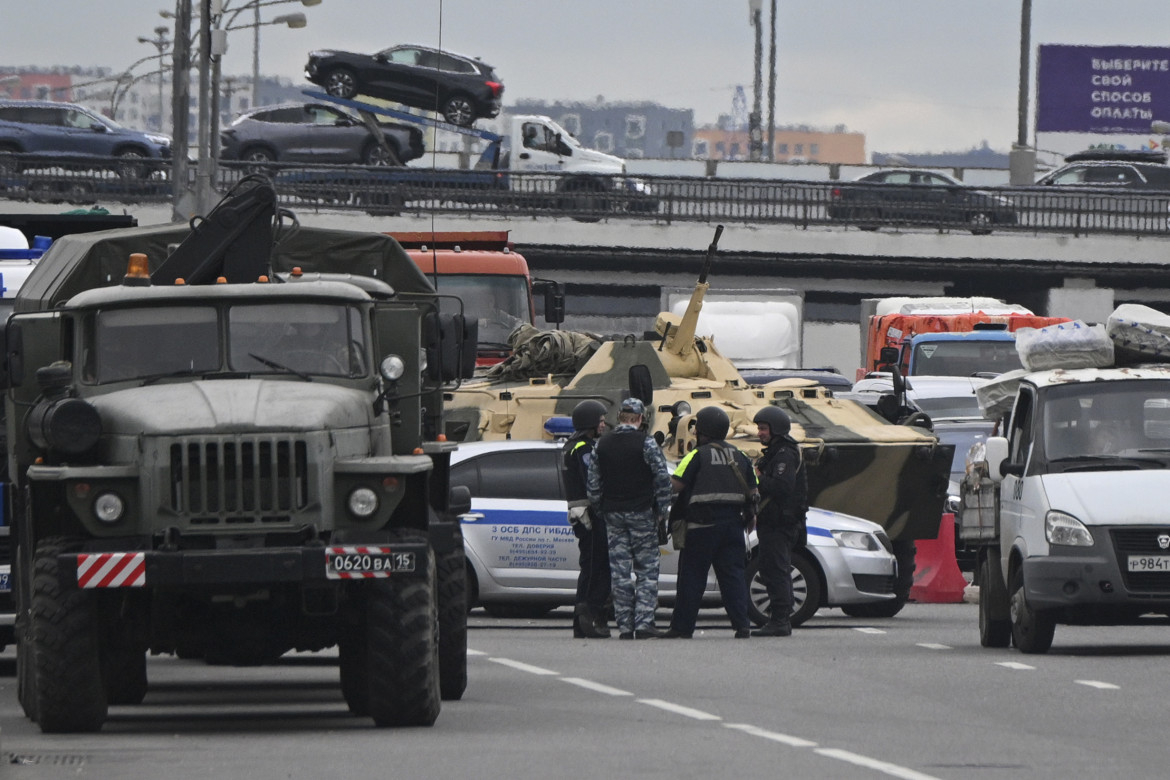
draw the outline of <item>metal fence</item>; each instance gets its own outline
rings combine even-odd
[[[402,213],[564,217],[586,222],[621,219],[796,225],[804,228],[830,225],[870,231],[893,226],[979,234],[1008,231],[1035,233],[1151,235],[1169,235],[1170,192],[1114,191],[1058,187],[933,188],[914,185],[870,185],[853,182],[738,179],[671,176],[611,177],[552,173],[346,166],[299,166],[272,163],[262,170],[272,178],[281,205],[300,210],[358,211],[382,215]],[[96,202],[141,203],[170,202],[173,188],[168,168],[153,160],[154,167],[127,168],[122,160],[78,162],[34,160],[11,154],[0,168],[0,199],[84,205]],[[223,193],[251,169],[225,163],[220,166],[215,189]]]

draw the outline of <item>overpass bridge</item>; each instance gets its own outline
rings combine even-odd
[[[809,365],[833,365],[848,373],[859,363],[859,302],[862,298],[898,295],[988,295],[1024,305],[1039,313],[1102,321],[1117,303],[1132,302],[1170,310],[1170,236],[1009,231],[974,236],[963,229],[884,228],[874,231],[831,225],[760,224],[729,222],[719,244],[720,251],[709,280],[713,289],[793,288],[805,297],[805,362]],[[536,276],[565,282],[568,294],[566,327],[607,334],[643,331],[652,327],[664,288],[693,287],[715,223],[617,219],[586,223],[555,216],[421,215],[374,216],[354,211],[312,210],[302,207],[295,211],[302,224],[361,230],[507,230]],[[171,221],[171,206],[162,203],[123,207],[144,225]],[[52,204],[9,203],[4,212],[58,211]]]

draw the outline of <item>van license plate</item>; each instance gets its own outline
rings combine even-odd
[[[1128,572],[1170,572],[1170,555],[1158,555],[1136,556],[1132,555],[1128,557]]]
[[[326,549],[326,576],[330,579],[354,579],[387,577],[394,573],[403,573],[414,572],[416,568],[416,555],[415,551],[403,552],[395,552],[386,547],[362,547],[334,547]]]

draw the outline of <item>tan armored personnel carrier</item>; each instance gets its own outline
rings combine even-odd
[[[719,405],[732,420],[728,440],[754,457],[762,450],[752,418],[765,404],[780,406],[793,421],[791,434],[800,444],[808,468],[809,504],[875,521],[887,530],[899,559],[899,601],[874,605],[875,610],[900,610],[911,584],[915,539],[937,537],[953,448],[943,444],[926,428],[893,424],[859,402],[833,397],[832,392],[810,380],[788,379],[761,386],[750,386],[710,339],[695,336],[696,323],[708,285],[706,277],[719,235],[717,231],[686,314],[681,317],[664,312],[657,317],[654,342],[630,337],[601,343],[594,354],[573,374],[550,374],[510,380],[480,379],[445,394],[445,429],[450,440],[549,439],[571,431],[568,420],[575,405],[584,399],[597,399],[611,407],[610,424],[616,423],[616,409],[622,397],[641,397],[653,411],[648,428],[663,447],[668,460],[677,461],[696,445],[693,427],[694,413],[704,406]]]

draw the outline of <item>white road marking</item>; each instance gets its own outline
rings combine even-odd
[[[612,696],[632,696],[632,693],[585,679],[572,677],[561,677],[562,681],[590,690],[600,693]]]
[[[936,643],[917,643],[917,646],[927,649],[934,650],[946,650],[953,649],[952,647],[944,644]]]
[[[738,730],[750,735],[759,737],[784,744],[794,747],[816,747],[817,743],[797,737],[787,735],[775,732],[768,731],[750,724],[735,724],[725,723],[724,726],[730,729]]]
[[[469,648],[467,650],[467,654],[471,656],[483,656],[487,655],[487,653]]]
[[[883,634],[888,633],[884,630],[870,627],[857,627],[853,629],[861,633],[870,634]]]
[[[898,765],[869,758],[846,750],[826,748],[818,748],[813,751],[824,756],[840,760],[863,767],[875,770],[903,780],[938,780],[938,778]]]
[[[554,671],[531,665],[505,658],[492,657],[488,660],[522,671],[537,675],[559,676],[559,672]]]
[[[1119,686],[1111,683],[1101,681],[1089,680],[1075,680],[1076,683],[1090,687],[1107,690],[1115,690],[1119,689]]]
[[[996,664],[1008,669],[1017,670],[1033,670],[1037,667],[1017,662],[996,662]]]
[[[715,721],[723,719],[719,716],[699,710],[675,704],[658,699],[636,699],[638,703],[644,704],[664,710],[673,713],[699,720]]]

